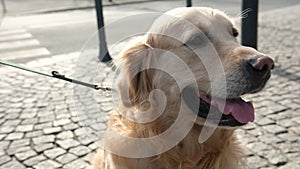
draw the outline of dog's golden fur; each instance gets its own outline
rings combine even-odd
[[[165,69],[174,71],[173,73],[183,77],[182,84],[189,84],[189,78],[185,75],[183,70],[171,60],[163,57],[164,54],[162,50],[170,51],[184,61],[193,72],[200,90],[208,92],[210,83],[212,78],[215,83],[219,83],[218,76],[214,77],[209,77],[205,69],[204,65],[197,61],[197,56],[187,47],[183,44],[194,36],[193,31],[184,27],[174,20],[171,19],[163,22],[156,22],[152,28],[158,34],[150,33],[145,35],[143,40],[136,42],[123,52],[118,59],[116,64],[120,72],[116,84],[116,88],[121,100],[120,105],[112,111],[108,124],[108,128],[115,131],[124,136],[138,138],[147,138],[159,135],[168,129],[174,122],[178,116],[178,111],[180,108],[180,92],[179,87],[171,76],[162,71],[151,69],[143,70],[143,68],[149,66],[158,66]],[[117,155],[104,149],[100,148],[94,158],[92,165],[93,169],[210,169],[232,169],[241,168],[241,158],[243,155],[243,150],[239,143],[232,127],[218,127],[210,137],[210,138],[203,143],[199,143],[198,139],[203,126],[204,119],[198,117],[192,128],[182,140],[175,146],[167,151],[155,156],[143,158],[130,158]],[[239,72],[238,65],[250,55],[255,55],[260,54],[255,49],[240,46],[232,33],[234,26],[233,22],[224,13],[214,9],[208,8],[180,8],[172,11],[168,14],[187,20],[208,35],[218,54],[224,68],[228,85],[228,97],[240,96],[242,92],[239,85],[245,85]],[[130,152],[136,151],[122,141],[106,137],[107,144],[113,144],[114,149],[121,149]],[[155,114],[160,108],[161,100],[157,97],[160,96],[159,92],[150,93],[153,89],[158,89],[163,92],[167,100],[163,113]],[[165,34],[172,35],[176,35],[180,34],[179,41],[173,39],[165,36]],[[183,111],[188,111],[186,107],[183,107]]]

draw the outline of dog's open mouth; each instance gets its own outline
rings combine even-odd
[[[183,99],[190,109],[194,112],[200,117],[207,119],[220,126],[232,126],[230,127],[240,126],[254,121],[254,109],[252,103],[244,101],[242,98],[228,99],[214,98],[204,93],[197,94],[195,90],[190,87],[186,87],[182,93]]]

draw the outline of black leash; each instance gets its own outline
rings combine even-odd
[[[7,66],[13,67],[19,69],[34,73],[45,76],[55,78],[62,80],[67,81],[71,83],[77,84],[98,90],[107,91],[111,91],[112,89],[108,87],[102,87],[98,85],[92,84],[91,84],[77,80],[69,78],[64,75],[61,74],[57,71],[52,71],[51,74],[49,74],[41,72],[24,67],[10,62],[0,60],[0,64]]]

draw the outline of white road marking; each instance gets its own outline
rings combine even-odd
[[[37,48],[33,49],[29,49],[17,51],[8,52],[0,53],[0,59],[7,60],[17,59],[33,57],[38,56],[43,56],[50,55],[50,52],[45,48]]]
[[[29,26],[27,27],[30,29],[38,29],[43,28],[56,27],[75,24],[89,23],[94,21],[92,20],[81,20],[79,21],[69,21],[57,23],[40,24]]]
[[[27,47],[36,46],[40,45],[40,42],[38,40],[34,39],[26,39],[24,40],[11,41],[7,42],[0,42],[0,51],[3,50],[11,49],[15,49],[23,47]]]
[[[0,42],[3,41],[18,40],[32,38],[32,34],[30,33],[21,33],[23,34],[18,34],[10,35],[0,36]]]
[[[15,34],[26,33],[26,30],[24,29],[14,29],[10,30],[0,30],[0,36],[8,35]]]

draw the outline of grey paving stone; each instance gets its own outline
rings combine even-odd
[[[28,104],[24,104],[23,103],[22,108],[26,109],[30,108],[34,108],[35,104],[36,103],[26,103]]]
[[[251,156],[247,158],[247,164],[250,169],[257,169],[263,167],[268,166],[268,161],[264,159],[257,156]]]
[[[288,161],[287,157],[284,156],[281,152],[277,150],[272,150],[274,151],[269,151],[268,156],[267,154],[268,161],[272,164],[276,166],[281,166],[287,163]]]
[[[298,124],[300,124],[300,116],[290,119],[289,120]],[[298,104],[300,104],[299,102]]]
[[[80,146],[72,148],[69,150],[70,153],[75,154],[75,155],[80,157],[85,155],[91,152],[91,149],[85,146],[80,145]]]
[[[277,169],[299,169],[300,168],[300,164],[299,164],[295,162],[290,162],[284,165],[285,166],[281,166]]]
[[[70,119],[60,119],[53,122],[54,127],[55,126],[61,126],[71,123]]]
[[[64,113],[58,112],[60,113],[56,115],[56,119],[67,119],[71,117],[71,116],[69,112],[68,113]]]
[[[294,152],[290,153],[286,153],[286,157],[291,161],[296,162],[299,164],[300,164],[300,152]]]
[[[23,103],[33,103],[37,101],[37,99],[35,98],[25,98],[23,101]]]
[[[52,127],[52,122],[45,122],[47,123],[38,124],[33,127],[35,128],[33,129],[38,130],[46,128]]]
[[[294,134],[300,135],[300,126],[297,126],[289,128],[289,131],[292,133],[296,133]]]
[[[43,155],[37,155],[39,156],[35,156],[28,159],[23,162],[24,165],[28,167],[33,166],[41,162],[47,158]]]
[[[96,152],[90,152],[92,153],[88,153],[87,155],[82,158],[84,160],[89,163],[92,161],[94,156],[95,156]]]
[[[31,124],[29,125],[20,125],[16,127],[15,131],[18,132],[28,132],[33,130],[33,125]]]
[[[56,162],[57,161],[62,164],[66,164],[78,158],[78,157],[70,153],[65,153],[67,154],[64,154],[56,158]]]
[[[24,117],[24,119],[28,119],[26,118],[27,114],[29,119],[29,117],[32,118],[33,118],[32,115],[35,114],[34,118],[38,118],[37,117],[38,110],[39,111],[41,110],[35,107],[28,107],[23,105],[22,109],[23,108],[21,115],[26,114],[22,117]],[[37,95],[33,95],[35,96],[31,96],[33,97],[37,97]],[[20,117],[21,119],[21,116]]]
[[[11,157],[6,155],[2,155],[1,157],[0,155],[0,166],[5,163],[11,160]]]
[[[51,110],[45,110],[41,111],[38,111],[37,117],[44,117],[53,116],[54,114],[55,113]]]
[[[21,122],[21,120],[17,119],[9,119],[11,120],[6,120],[5,123],[1,124],[4,126],[16,126],[20,124]]]
[[[62,128],[60,127],[54,127],[50,128],[47,128],[43,129],[43,133],[46,134],[54,134],[58,133],[62,131]]]
[[[41,123],[51,122],[55,120],[55,115],[50,115],[46,116],[43,116],[38,118],[38,122]]]
[[[289,109],[289,110],[284,111],[277,114],[273,114],[270,116],[269,117],[275,120],[277,121],[275,122],[286,119],[290,119],[294,117],[294,113],[295,111]]]
[[[28,119],[33,118],[38,114],[35,112],[33,113],[21,113],[20,117],[18,118],[24,119]]]
[[[9,103],[10,109],[8,109],[5,111],[9,116],[12,115],[12,117],[17,117],[20,115],[14,116],[17,114],[21,114],[19,113],[23,110],[20,108],[20,105],[22,105],[22,103],[11,103],[10,105]],[[14,119],[16,118],[11,118]],[[17,107],[14,107],[15,106]]]
[[[14,120],[18,118],[20,114],[18,113],[10,113],[6,111],[7,114],[6,115],[4,118],[4,119],[11,120],[13,120],[10,122],[12,123],[6,124],[7,125],[13,125],[15,124],[10,124],[13,123],[14,123],[18,121],[19,120]]]
[[[273,114],[277,113],[287,110],[287,107],[274,103],[269,104],[270,103],[264,104],[269,106],[267,107],[266,111],[262,112],[264,116],[265,115]]]
[[[36,124],[38,123],[38,119],[36,118],[27,118],[29,119],[25,119],[20,123],[23,125]]]
[[[300,137],[292,133],[282,133],[284,134],[280,134],[277,136],[286,141],[293,142],[298,142],[300,139]]]
[[[286,133],[287,131],[287,129],[277,125],[266,125],[268,126],[263,126],[263,129],[273,134],[277,134]]]
[[[9,133],[5,139],[6,140],[15,140],[23,138],[24,134],[25,133],[10,133],[10,135]]]
[[[9,156],[10,154],[10,156],[20,152],[25,152],[31,150],[31,147],[29,146],[24,146],[22,147],[9,147],[6,151]]]
[[[97,123],[90,126],[92,127],[92,128],[98,131],[99,130],[105,130],[106,128],[106,124],[102,123]]]
[[[255,128],[251,130],[247,130],[246,132],[253,135],[255,137],[257,137],[263,134],[263,132],[261,128],[257,127],[258,128]]]
[[[1,141],[0,144],[0,149],[3,150],[7,149],[7,148],[10,143],[10,141]]]
[[[54,147],[54,144],[52,143],[48,143],[44,144],[40,144],[36,145],[33,147],[35,151],[39,153],[44,151],[48,149],[50,149]]]
[[[26,146],[30,145],[30,139],[22,139],[20,140],[11,141],[13,142],[10,144],[10,147],[17,147]]]
[[[79,128],[74,131],[74,132],[76,136],[81,136],[86,135],[86,131],[82,128]]]
[[[99,145],[99,143],[95,142],[93,143],[88,146],[91,150],[95,150],[98,149]]]
[[[262,135],[261,135],[258,137],[260,141],[270,145],[270,144],[274,144],[279,143],[284,141],[279,137],[277,137],[271,134],[264,134]]]
[[[255,120],[255,123],[261,126],[273,124],[275,124],[275,121],[270,119],[266,117],[262,118],[260,118]]]
[[[79,145],[80,143],[77,141],[73,139],[67,139],[65,140],[58,140],[57,143],[58,145],[66,150],[72,147],[75,147]]]
[[[276,147],[280,149],[284,154],[293,153],[295,153],[300,152],[300,148],[299,143],[296,143],[298,142],[287,144],[285,141],[284,143],[276,144]]]
[[[38,164],[33,166],[35,169],[51,169],[60,168],[62,165],[52,160],[47,160],[43,161],[39,163]]]
[[[44,151],[44,154],[51,159],[54,159],[59,156],[67,152],[65,151],[67,150],[65,150],[61,148],[58,147]]]
[[[287,119],[285,119],[277,121],[276,123],[283,127],[287,128],[292,127],[297,125],[297,123],[296,123],[289,118]]]
[[[15,154],[15,157],[20,161],[22,161],[28,159],[30,157],[36,156],[38,154],[36,152],[31,149],[23,152],[19,152]]]
[[[11,160],[13,161],[10,161],[1,166],[1,169],[26,169],[26,167],[22,164],[19,162],[15,160]]]
[[[0,134],[4,134],[13,132],[15,130],[15,126],[3,126],[3,124],[0,128]]]
[[[89,137],[78,137],[78,141],[83,145],[88,145],[94,141],[96,140]]]
[[[246,145],[246,146],[250,151],[259,152],[269,150],[273,149],[272,148],[271,146],[261,142],[255,142],[251,143]]]
[[[11,96],[10,101],[16,103],[20,102],[25,98],[21,97],[12,97]]]
[[[35,144],[39,144],[53,142],[55,138],[55,136],[53,135],[44,135],[34,138],[33,139],[33,143]]]
[[[5,119],[1,119],[0,117],[0,125],[2,125],[5,121]]]
[[[42,136],[43,132],[42,134],[42,131],[38,130],[34,130],[36,131],[28,132],[25,134],[25,138],[30,138],[35,137]]]
[[[276,167],[272,166],[268,166],[266,167],[262,167],[259,169],[276,169]]]
[[[62,140],[64,140],[69,139],[74,137],[74,135],[72,131],[64,131],[62,132],[58,134],[57,134],[56,138]]]
[[[65,130],[73,130],[79,128],[79,125],[74,123],[69,123],[71,124],[64,125],[63,128]]]

